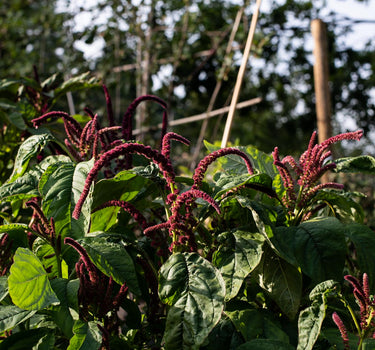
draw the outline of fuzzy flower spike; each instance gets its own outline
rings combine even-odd
[[[331,156],[331,152],[328,147],[337,142],[344,140],[360,140],[363,134],[362,130],[345,133],[334,136],[328,139],[320,144],[316,144],[316,131],[311,136],[307,150],[301,156],[297,162],[292,156],[286,156],[281,160],[279,156],[279,151],[277,147],[273,151],[274,164],[277,168],[283,181],[285,190],[285,194],[282,199],[283,204],[287,209],[290,216],[298,218],[300,210],[307,206],[311,200],[319,190],[327,188],[336,189],[343,189],[343,185],[337,183],[331,182],[320,184],[317,183],[324,173],[335,168],[336,164],[333,162],[327,162],[327,159]],[[307,220],[309,216],[303,216],[302,220]]]
[[[169,186],[174,188],[174,170],[168,159],[159,152],[151,148],[151,147],[135,143],[124,143],[104,153],[95,163],[93,167],[88,174],[85,183],[84,188],[73,212],[73,218],[78,219],[80,215],[83,204],[89,193],[91,185],[96,178],[100,169],[113,159],[117,158],[121,155],[132,154],[137,154],[142,155],[151,160],[158,165],[164,176]]]
[[[252,165],[250,160],[246,154],[240,150],[235,148],[229,148],[225,148],[217,150],[211,153],[202,159],[195,170],[193,177],[194,183],[191,189],[198,189],[202,182],[206,172],[209,165],[213,163],[217,158],[231,154],[234,154],[239,156],[244,160],[249,174],[251,175],[254,173]]]

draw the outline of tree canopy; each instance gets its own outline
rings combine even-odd
[[[0,5],[2,41],[0,45],[0,70],[4,79],[32,75],[32,66],[37,67],[38,73],[44,79],[56,72],[61,72],[65,78],[88,71],[108,86],[114,105],[115,117],[120,120],[129,103],[137,96],[151,93],[165,99],[169,106],[170,118],[177,119],[205,112],[212,101],[212,108],[217,109],[229,104],[241,59],[254,5],[246,0],[242,7],[236,2],[220,0],[207,1],[201,0],[164,2],[155,0],[147,2],[119,1],[99,1],[82,6],[70,1],[31,2],[27,0],[7,1]],[[306,43],[311,40],[310,23],[313,18],[320,18],[327,24],[328,30],[332,111],[335,118],[339,114],[351,117],[367,136],[375,129],[374,109],[375,51],[374,42],[370,42],[361,50],[343,45],[343,39],[353,27],[353,23],[344,21],[335,13],[326,14],[324,2],[284,0],[268,2],[269,9],[261,12],[252,49],[252,56],[241,91],[240,101],[261,97],[263,102],[237,112],[231,135],[231,141],[238,139],[241,144],[252,144],[269,152],[277,145],[283,144],[285,152],[298,152],[316,126],[312,52]],[[104,97],[101,88],[82,94],[73,94],[76,110],[79,114],[87,104],[95,111]],[[145,104],[137,116],[136,127],[160,124],[161,113],[156,107]],[[221,138],[225,122],[223,116],[210,119],[204,138],[212,142]],[[194,147],[202,121],[173,128],[177,132],[183,128],[184,134],[191,138]],[[227,47],[236,16],[243,7],[240,23],[229,51]],[[333,118],[334,132],[346,131],[346,126]],[[82,48],[92,46],[94,54],[88,57]],[[213,93],[220,83],[216,100],[212,99]]]

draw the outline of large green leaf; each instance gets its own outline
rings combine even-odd
[[[38,180],[36,177],[28,173],[27,173],[19,177],[12,182],[3,184],[0,188],[0,201],[8,200],[8,201],[12,200],[21,199],[26,199],[38,196],[39,193],[37,188]]]
[[[298,343],[297,350],[312,350],[321,332],[321,327],[325,318],[327,305],[326,300],[326,294],[334,290],[338,284],[332,280],[328,280],[317,285],[310,293],[309,297],[312,302],[311,306],[301,311],[299,315],[298,324]]]
[[[225,285],[221,275],[215,267],[202,257],[195,253],[178,253],[171,256],[161,268],[159,276],[159,294],[161,301],[171,306],[168,311],[164,338],[166,348],[170,350],[176,349],[180,350],[185,349],[199,349],[200,346],[220,319],[224,307]]]
[[[264,245],[264,252],[261,261],[256,270],[259,285],[268,292],[270,296],[278,305],[285,315],[286,315],[291,319],[293,319],[297,313],[299,308],[302,290],[302,275],[298,269],[277,255],[268,245]]]
[[[8,285],[7,278],[9,277],[5,276],[0,276],[0,302],[9,294],[8,289]]]
[[[276,167],[273,163],[274,161],[272,155],[264,153],[253,146],[249,145],[250,146],[243,146],[235,147],[247,154],[250,159],[254,169],[258,172],[263,174],[267,174],[273,181],[273,187],[277,194],[281,198],[285,190],[283,186],[281,178]],[[223,169],[231,174],[247,174],[247,169],[245,164],[241,157],[234,155],[226,155],[228,156],[218,158],[218,162],[222,165]],[[205,145],[208,150],[212,152],[220,148],[205,141]]]
[[[261,309],[244,309],[240,310],[238,309],[230,312],[228,311],[224,312],[228,315],[238,331],[242,334],[243,338],[247,341],[258,338],[263,338],[276,340],[286,342],[286,344],[289,340],[288,336],[275,321],[271,319],[269,315]]]
[[[364,212],[362,207],[359,203],[354,200],[354,197],[357,197],[361,194],[355,193],[345,192],[341,192],[333,190],[322,190],[314,197],[314,201],[318,203],[326,204],[329,209],[330,209],[332,216],[337,217],[341,221],[347,223],[353,222],[353,221],[362,223],[364,219]]]
[[[298,327],[299,341],[297,349],[300,350],[311,350],[313,347],[319,335],[323,321],[325,317],[325,313],[326,307],[323,303],[319,303],[315,302],[309,307],[301,311],[299,317],[298,323]]]
[[[35,329],[25,330],[21,332],[16,332],[11,335],[3,340],[0,344],[0,350],[18,350],[25,349],[40,350],[53,349],[50,345],[50,339],[55,337],[51,329],[44,327]]]
[[[117,200],[121,200],[129,202],[137,197],[141,193],[148,190],[148,188],[152,185],[152,181],[146,178],[136,174],[130,171],[123,171],[119,173],[112,179],[103,179],[97,182],[93,194],[93,202],[92,204],[94,208],[107,201],[116,199]]]
[[[257,174],[253,175],[245,174],[235,176],[222,174],[217,181],[216,185],[220,188],[219,192],[215,194],[215,199],[218,199],[224,194],[232,189],[239,187],[261,191],[266,193],[271,197],[276,195],[272,187],[272,181],[271,177],[264,173],[262,174]]]
[[[24,248],[18,248],[14,256],[14,262],[10,269],[10,274],[8,278],[9,292],[13,302],[17,306],[25,310],[40,310],[47,307],[53,303],[59,302],[51,287],[47,273],[39,259],[28,249]]]
[[[213,263],[219,270],[225,282],[226,288],[226,295],[225,299],[229,300],[235,297],[242,285],[244,280],[253,269],[257,266],[260,261],[262,253],[262,246],[264,241],[264,237],[261,234],[248,232],[241,230],[234,230],[234,231],[223,233],[217,239],[222,242],[219,249],[213,254]]]
[[[61,155],[56,156],[49,156],[44,159],[39,163],[33,166],[33,168],[21,176],[15,179],[14,181],[3,184],[0,188],[0,201],[8,200],[7,201],[20,199],[24,200],[30,198],[35,197],[39,195],[38,187],[38,183],[41,176],[48,166],[59,161],[70,161],[68,156]]]
[[[338,220],[332,217],[318,218],[304,222],[298,226],[294,236],[294,255],[300,266],[303,273],[310,277],[315,284],[330,279],[340,280],[344,266],[347,247],[346,246],[344,232],[344,225]]]
[[[60,97],[68,92],[76,91],[81,90],[85,90],[99,85],[99,80],[95,77],[90,77],[91,72],[86,72],[79,75],[71,77],[71,78],[65,81],[58,87],[54,90],[54,94],[53,98],[52,103],[55,103]],[[47,80],[41,84],[48,84]]]
[[[108,232],[112,226],[113,226],[117,223],[118,217],[117,219],[118,214],[121,209],[120,207],[112,206],[111,207],[107,207],[100,210],[98,210],[91,214],[91,220],[90,231],[93,232],[101,231]]]
[[[367,155],[360,155],[362,156],[350,157],[342,158],[335,160],[336,167],[333,171],[339,172],[364,173],[375,174],[375,158],[371,156]]]
[[[261,173],[265,173],[274,178],[278,173],[277,169],[274,165],[272,156],[263,152],[259,150],[253,146],[249,145],[250,146],[244,146],[234,147],[242,151],[249,156],[254,168]],[[218,162],[220,162],[224,169],[229,171],[235,174],[242,174],[247,173],[247,168],[245,163],[242,158],[237,155],[230,155],[218,158]],[[211,152],[218,150],[220,147],[216,146],[206,141],[204,143],[206,148]]]
[[[40,134],[36,135],[32,135],[22,143],[19,149],[16,157],[13,171],[8,182],[12,182],[24,174],[31,159],[50,141],[54,140],[54,137],[50,134]]]
[[[40,260],[48,273],[49,279],[60,277],[68,278],[68,267],[65,261],[61,257],[57,258],[55,254],[55,251],[51,245],[44,240],[38,237],[38,238],[34,240],[32,249],[34,253]],[[66,246],[62,249],[65,250]],[[61,276],[59,275],[61,271]]]
[[[236,330],[233,324],[229,318],[224,316],[220,320],[219,322],[210,333],[204,344],[200,349],[205,350],[235,350],[239,345],[243,344],[243,338],[241,334]]]
[[[123,244],[111,242],[104,237],[87,237],[78,241],[85,249],[90,258],[97,267],[107,276],[112,276],[113,280],[120,285],[126,283],[130,290],[137,295],[141,294],[138,283],[135,267],[132,259],[126,250]]]
[[[329,349],[336,350],[347,350],[348,348],[345,348],[341,334],[338,328],[335,325],[335,328],[329,328],[325,326],[321,331],[320,336],[320,338],[327,340],[331,346]],[[358,345],[359,339],[357,335],[350,333],[348,333],[349,342],[349,349],[358,349]],[[361,350],[373,350],[375,348],[373,347],[367,348],[367,349],[363,346],[363,342],[362,345]]]
[[[7,330],[9,330],[33,316],[37,310],[24,310],[14,305],[1,305],[0,310],[0,334]]]
[[[360,270],[367,273],[369,277],[370,288],[373,292],[375,289],[375,256],[374,252],[375,242],[375,232],[367,226],[361,224],[353,223],[344,226],[344,232],[345,236],[349,238],[354,245],[356,253],[356,261]]]
[[[93,165],[93,160],[76,164],[59,162],[49,166],[42,176],[39,183],[39,190],[43,198],[42,205],[42,209],[47,218],[54,217],[56,233],[60,234],[64,237],[68,236],[74,238],[79,238],[89,231],[91,200],[89,195],[83,206],[81,214],[78,220],[72,219],[72,213],[83,189],[87,175]]]
[[[5,225],[1,225],[0,228],[0,237],[2,233],[6,233],[13,242],[12,245],[12,250],[15,250],[14,251],[19,247],[28,247],[29,245],[28,239],[27,236],[27,232],[30,231],[28,225],[24,224],[9,224]]]
[[[87,323],[80,320],[77,320],[74,325],[73,330],[74,336],[70,340],[69,346],[68,346],[67,350],[92,350],[99,349],[101,345],[102,339],[101,334],[97,326],[97,322],[93,322],[91,321]]]

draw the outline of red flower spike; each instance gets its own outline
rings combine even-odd
[[[92,110],[90,108],[86,107],[85,106],[84,110],[87,115],[92,119],[94,118],[94,114]]]
[[[231,154],[234,154],[239,156],[245,161],[247,169],[249,174],[253,175],[253,168],[249,158],[246,154],[238,149],[234,148],[222,148],[211,153],[202,159],[195,170],[193,177],[194,183],[191,189],[198,189],[203,180],[205,174],[209,165],[213,163],[217,158]]]
[[[99,277],[97,271],[97,269],[90,259],[85,249],[77,242],[71,238],[67,236],[64,240],[64,243],[69,245],[73,247],[80,255],[82,260],[83,260],[85,266],[89,273],[90,281],[93,283],[97,282]]]
[[[337,326],[338,327],[341,334],[342,340],[343,338],[344,348],[346,350],[350,350],[349,344],[349,340],[347,331],[345,326],[338,314],[335,311],[332,315],[332,318],[334,322]]]
[[[200,198],[211,204],[218,213],[219,214],[221,213],[220,209],[218,205],[213,198],[206,193],[202,191],[194,189],[187,190],[189,191],[184,192],[179,195],[178,196],[173,207],[172,208],[172,213],[177,214],[181,206],[196,198]]]
[[[84,202],[89,192],[90,186],[95,179],[100,169],[111,160],[121,155],[131,154],[134,153],[142,155],[151,160],[158,165],[164,176],[168,184],[174,184],[174,177],[175,177],[173,168],[170,163],[162,154],[148,146],[145,146],[141,144],[131,143],[124,143],[105,153],[97,160],[87,176],[84,188],[72,214],[73,218],[78,219]]]
[[[114,118],[112,103],[111,98],[108,91],[107,87],[104,83],[103,86],[103,88],[105,96],[107,109],[107,114],[109,125],[109,126],[113,126],[115,125]]]
[[[370,299],[370,294],[369,281],[367,273],[364,273],[362,278],[362,282],[364,295],[367,301],[368,300]]]
[[[50,118],[62,118],[67,121],[71,123],[74,128],[76,129],[78,134],[81,134],[82,130],[82,128],[80,124],[66,112],[58,111],[52,111],[32,120],[31,121],[33,124],[35,128],[37,128],[42,124],[48,120]]]
[[[161,155],[162,153],[165,157],[169,159],[170,157],[170,141],[173,140],[178,141],[188,146],[190,145],[190,141],[176,133],[170,132],[166,134],[165,134],[162,140]]]
[[[158,103],[165,109],[167,108],[167,103],[158,97],[153,95],[145,95],[137,98],[130,104],[127,110],[124,115],[122,124],[123,134],[123,139],[127,140],[127,141],[132,139],[132,118],[136,109],[141,102],[144,101],[154,101]],[[166,121],[166,117],[163,116],[163,129],[166,129],[166,124],[165,127]]]
[[[79,162],[83,160],[82,156],[81,155],[74,147],[69,141],[68,139],[65,139],[64,142],[68,150],[75,160],[79,161]]]

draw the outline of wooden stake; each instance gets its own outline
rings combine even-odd
[[[222,140],[221,145],[222,148],[226,147],[228,141],[232,123],[241,87],[243,79],[245,72],[246,66],[248,62],[251,46],[253,39],[257,22],[261,0],[257,0],[255,10],[252,19],[242,60],[238,75],[237,76],[236,84],[234,90],[229,112],[227,118]]]
[[[311,22],[311,29],[314,40],[314,49],[313,51],[315,60],[314,67],[314,79],[316,102],[317,123],[319,143],[325,140],[331,136],[331,109],[330,100],[329,81],[328,58],[328,51],[326,27],[323,21],[319,19],[316,19]]]
[[[320,143],[332,136],[331,115],[330,95],[329,84],[328,55],[328,49],[326,27],[325,23],[321,19],[316,19],[311,22],[311,29],[314,40],[314,47],[313,52],[315,60],[314,67],[314,84],[315,88],[316,110],[318,134],[318,142]],[[324,183],[329,181],[326,175],[320,181]]]

